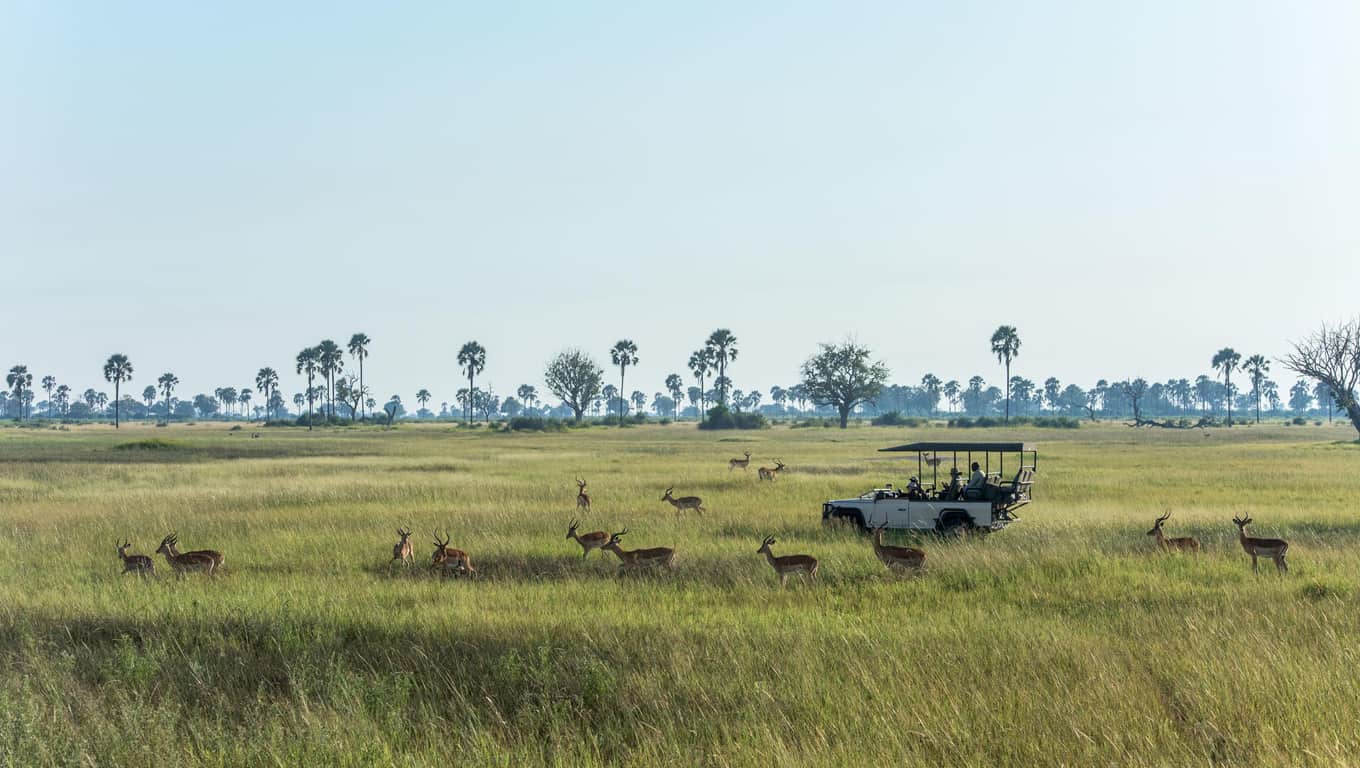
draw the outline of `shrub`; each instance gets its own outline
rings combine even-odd
[[[538,416],[518,416],[510,418],[505,427],[506,431],[548,431],[561,432],[567,428],[565,423],[559,419],[551,419]]]
[[[922,426],[926,423],[925,419],[905,416],[898,411],[891,411],[879,415],[873,418],[870,423],[874,426],[895,426],[918,427]]]
[[[739,413],[730,411],[726,406],[719,404],[708,411],[707,419],[699,425],[699,429],[712,430],[735,429],[760,429],[768,427],[768,422],[764,416],[758,413]]]
[[[963,417],[951,419],[947,422],[948,427],[965,429],[970,428],[991,428],[1011,426],[1026,426],[1038,428],[1059,429],[1078,429],[1080,425],[1080,420],[1066,416],[1019,417],[1011,419],[1008,425],[1002,418],[984,416],[973,419]]]
[[[114,446],[115,450],[162,450],[175,449],[181,447],[173,442],[159,438],[148,438],[129,442],[119,443]]]

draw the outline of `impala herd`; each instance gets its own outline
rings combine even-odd
[[[580,521],[572,519],[565,537],[581,546],[583,561],[594,550],[614,553],[620,562],[620,573],[656,568],[675,569],[676,550],[670,547],[623,549],[621,539],[630,532],[628,528],[612,533],[602,530],[579,534]],[[221,551],[206,549],[180,553],[177,534],[173,532],[162,539],[155,553],[163,555],[178,579],[190,572],[201,572],[213,577],[222,570],[225,558]],[[775,556],[772,549],[777,540],[772,536],[766,536],[756,554],[764,556],[785,589],[789,576],[800,575],[810,584],[815,583],[819,567],[818,559],[807,554]],[[884,526],[873,528],[871,540],[874,554],[891,572],[918,573],[925,569],[926,552],[918,548],[883,544]],[[1250,537],[1245,529],[1253,519],[1233,517],[1242,549],[1251,556],[1253,572],[1258,572],[1258,557],[1269,557],[1281,573],[1288,571],[1286,556],[1289,544],[1281,539]],[[441,575],[472,576],[478,574],[466,551],[449,546],[450,538],[435,532],[430,568]],[[1166,537],[1161,527],[1172,515],[1168,512],[1155,519],[1152,529],[1147,532],[1163,551],[1199,554],[1201,545],[1194,537]],[[135,573],[143,578],[156,575],[152,557],[128,553],[131,543],[125,538],[115,547],[124,567],[122,574]],[[397,527],[398,541],[393,545],[391,562],[414,565],[412,533],[409,527]],[[669,503],[678,511],[704,511],[702,499],[696,496],[674,497],[672,488],[667,488],[661,500]],[[586,480],[577,478],[577,509],[590,512],[591,506]],[[759,479],[773,481],[786,465],[776,459],[774,468],[758,467]],[[729,469],[749,467],[752,455],[747,451],[743,459],[729,459]]]

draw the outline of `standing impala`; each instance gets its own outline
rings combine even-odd
[[[675,549],[671,548],[661,547],[631,550],[624,550],[619,545],[621,538],[628,533],[628,528],[612,534],[603,548],[615,553],[621,561],[620,574],[626,570],[640,570],[646,568],[663,566],[670,570],[674,570]]]
[[[702,505],[701,497],[691,496],[676,498],[672,496],[673,487],[666,490],[661,500],[669,502],[677,511],[682,511],[691,509],[701,513],[705,511]]]
[[[769,563],[779,577],[781,589],[785,588],[789,575],[800,574],[808,579],[809,583],[815,583],[819,565],[815,557],[808,555],[798,555],[774,556],[771,547],[777,542],[773,536],[767,536],[763,541],[762,546],[757,550],[757,554],[764,554]]]
[[[413,551],[413,545],[410,539],[412,532],[407,528],[399,528],[396,531],[400,538],[393,548],[393,554],[392,561],[402,561],[403,565],[409,565],[414,562]]]
[[[918,571],[924,568],[926,553],[918,548],[884,545],[882,541],[884,526],[878,526],[873,533],[873,546],[876,556],[890,569],[902,569]]]
[[[186,553],[180,553],[178,548],[177,532],[171,534],[168,548],[171,554],[178,556],[182,554],[190,556],[206,556],[211,558],[214,562],[213,574],[215,574],[223,568],[225,559],[223,554],[219,551],[207,549],[203,550],[197,550]]]
[[[1177,550],[1187,552],[1198,553],[1200,549],[1199,541],[1192,537],[1184,537],[1168,538],[1163,535],[1162,525],[1172,514],[1168,512],[1155,520],[1154,526],[1146,535],[1154,536],[1158,546],[1167,551]]]
[[[474,575],[476,571],[467,553],[460,549],[448,547],[450,538],[446,535],[442,543],[436,531],[434,535],[436,548],[432,554],[431,570],[438,569],[441,575],[455,574]]]
[[[777,473],[785,469],[785,465],[780,460],[776,459],[775,462],[776,466],[772,468],[762,467],[758,467],[758,475],[760,480],[765,480],[774,481]]]
[[[751,458],[751,453],[747,451],[744,452],[745,458],[741,459],[733,458],[729,460],[729,471],[739,467],[744,470],[748,468]]]
[[[1254,521],[1249,517],[1242,519],[1234,517],[1233,521],[1239,529],[1239,541],[1244,550],[1251,555],[1253,571],[1258,573],[1258,556],[1271,558],[1276,566],[1278,572],[1287,572],[1288,568],[1285,559],[1289,545],[1285,540],[1249,537],[1246,532],[1246,526]]]
[[[589,512],[591,503],[590,497],[586,492],[586,481],[578,478],[577,481],[578,487],[577,508]]]
[[[577,534],[577,529],[580,521],[571,520],[566,538],[575,540],[583,549],[583,560],[587,557],[590,551],[597,549],[604,549],[610,537],[605,531],[596,531],[583,534]]]
[[[163,539],[156,552],[164,555],[178,578],[182,579],[187,572],[196,571],[202,571],[211,577],[224,559],[221,553],[211,550],[201,550],[181,554],[177,550],[177,534],[173,533]]]
[[[118,554],[124,564],[124,568],[120,576],[130,572],[134,572],[145,578],[148,574],[154,576],[154,563],[151,557],[143,555],[128,555],[127,550],[131,545],[125,537],[123,544],[117,545]]]

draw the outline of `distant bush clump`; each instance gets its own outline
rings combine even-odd
[[[159,450],[176,449],[182,446],[178,444],[161,438],[148,438],[145,439],[121,443],[114,446],[115,450]]]
[[[790,429],[811,428],[818,428],[816,427],[829,428],[839,426],[836,420],[828,418],[822,418],[811,417],[794,421],[790,423]]]
[[[973,419],[967,418],[956,418],[948,420],[948,428],[991,428],[1011,426],[1026,426],[1038,428],[1061,429],[1079,429],[1080,421],[1075,418],[1064,416],[1022,417],[1012,418],[1008,424],[1001,418],[984,416]]]
[[[511,418],[506,424],[505,431],[543,431],[562,432],[568,427],[561,419],[551,419],[538,416],[517,416]]]
[[[898,411],[892,411],[878,415],[873,418],[870,423],[874,426],[895,426],[920,427],[928,423],[925,419],[905,416]]]
[[[719,404],[708,411],[706,420],[699,425],[699,429],[712,430],[737,429],[760,429],[768,427],[768,421],[764,416],[758,413],[742,412],[732,412],[726,406]]]

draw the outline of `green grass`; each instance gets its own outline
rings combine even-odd
[[[0,766],[170,763],[214,765],[422,765],[451,758],[468,765],[1353,765],[1360,750],[1360,637],[1355,619],[1360,583],[1360,449],[1343,428],[1254,427],[1186,433],[1107,427],[1035,432],[971,429],[962,439],[1021,437],[1041,444],[1036,500],[1020,523],[997,535],[955,542],[913,539],[930,553],[925,575],[894,578],[873,558],[867,539],[819,525],[819,504],[916,471],[878,447],[947,434],[941,428],[774,429],[739,435],[697,432],[689,425],[507,435],[437,426],[376,430],[263,429],[259,440],[212,425],[163,429],[86,427],[68,431],[0,430]],[[575,510],[575,476],[588,478],[594,506],[582,529],[630,527],[627,546],[676,546],[678,572],[618,579],[612,554],[581,561],[579,546],[563,538]],[[115,538],[148,555],[174,529],[184,549],[219,548],[227,555],[225,577],[174,579],[158,556],[159,581],[120,577]],[[1229,518],[1249,513],[1256,533],[1290,540],[1290,574],[1252,573]],[[821,583],[784,590],[756,551],[764,534],[777,535],[776,554],[811,553],[821,560]],[[437,581],[424,573],[435,527],[472,555],[481,578]],[[1144,534],[1160,511],[1173,510],[1166,533],[1200,537],[1201,557],[1159,555]],[[397,525],[414,527],[419,568],[388,567]],[[659,497],[672,484],[677,495],[702,495],[710,514],[677,516]],[[757,483],[755,465],[788,464],[777,483]],[[729,472],[726,459],[751,449],[753,468]]]

